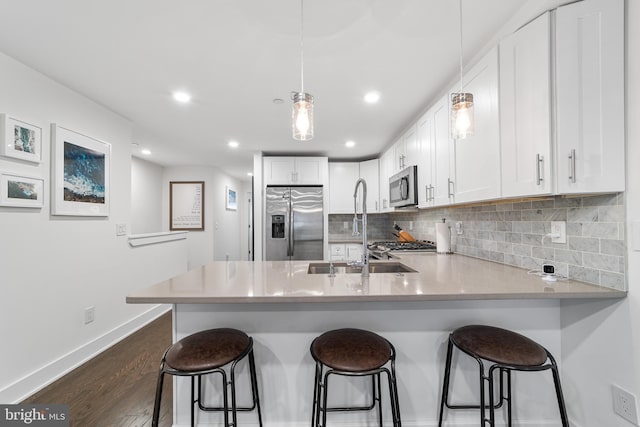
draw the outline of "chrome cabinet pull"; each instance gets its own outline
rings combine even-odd
[[[431,201],[435,201],[435,187],[432,185],[430,185],[431,199]]]
[[[569,179],[571,183],[576,183],[576,150],[572,149],[569,155]]]
[[[449,177],[448,180],[448,197],[450,198],[454,196],[454,190],[452,190],[452,188],[454,185],[454,181],[452,181]]]
[[[536,154],[536,179],[537,185],[541,185],[543,181],[543,161],[544,157],[539,154]]]

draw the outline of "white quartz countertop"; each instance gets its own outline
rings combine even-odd
[[[367,279],[358,274],[336,274],[335,278],[324,274],[307,274],[308,261],[215,261],[178,276],[132,293],[126,297],[127,303],[170,303],[174,304],[213,303],[351,302],[364,301],[478,300],[497,299],[571,299],[594,298],[622,298],[626,296],[626,292],[570,280],[547,282],[537,276],[528,274],[526,270],[460,255],[443,255],[432,253],[416,255],[403,254],[392,261],[398,261],[418,271],[414,273],[372,273]]]

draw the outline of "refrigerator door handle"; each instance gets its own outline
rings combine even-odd
[[[288,229],[288,237],[287,256],[293,256],[293,210],[291,192],[289,189],[288,208],[289,220]]]

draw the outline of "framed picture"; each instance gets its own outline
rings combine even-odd
[[[41,139],[42,131],[40,127],[20,120],[8,114],[0,114],[0,126],[1,130],[0,135],[0,153],[4,156],[28,161],[36,163],[40,163],[42,158],[42,146]]]
[[[89,216],[108,216],[110,204],[110,170],[111,148],[110,144],[54,124],[52,124],[51,134],[53,143],[52,158],[52,215]]]
[[[204,181],[170,181],[170,231],[184,230],[193,231],[204,231]]]
[[[42,208],[44,205],[44,181],[42,178],[23,176],[2,172],[0,175],[0,206],[36,208]]]
[[[227,210],[237,210],[237,192],[234,190],[228,187],[226,187],[226,205],[225,205]]]

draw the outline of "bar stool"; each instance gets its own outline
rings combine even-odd
[[[194,427],[194,407],[196,403],[201,411],[222,411],[224,415],[224,425],[237,427],[237,411],[251,411],[257,408],[258,422],[262,426],[261,412],[258,391],[252,338],[243,332],[235,329],[225,328],[207,330],[195,333],[184,338],[171,345],[165,352],[161,362],[157,385],[152,423],[152,427],[157,427],[158,423],[164,374],[191,377],[191,426]],[[237,407],[236,402],[235,368],[238,362],[244,358],[248,356],[252,397],[252,407]],[[220,374],[223,391],[223,407],[206,407],[202,400],[203,393],[202,376],[215,373]],[[195,378],[198,378],[198,398],[195,398]],[[227,374],[224,368],[229,365],[230,378],[227,382]],[[229,408],[228,395],[229,390],[231,395],[231,408]],[[232,423],[229,423],[229,411],[232,415]]]
[[[495,409],[500,408],[506,400],[507,406],[508,426],[512,425],[511,371],[541,371],[551,369],[554,380],[556,395],[563,427],[569,427],[568,420],[557,367],[555,360],[548,350],[529,338],[511,331],[495,327],[480,325],[469,325],[454,330],[449,336],[438,426],[442,427],[444,407],[451,409],[480,409],[481,425],[495,426]],[[480,405],[451,405],[448,400],[449,385],[453,346],[477,360],[480,373]],[[494,404],[494,373],[495,369],[499,370],[500,384],[500,400]],[[484,382],[488,382],[489,398],[489,403],[485,404]],[[492,362],[486,376],[483,360]],[[489,420],[485,416],[485,411],[489,408]],[[506,397],[503,381],[506,375]]]
[[[326,426],[326,420],[327,412],[340,411],[361,411],[374,409],[377,403],[380,427],[383,427],[381,397],[381,374],[386,373],[389,388],[390,404],[394,427],[401,427],[395,368],[395,350],[392,344],[384,338],[372,332],[359,329],[346,328],[326,332],[314,339],[310,347],[311,354],[316,363],[314,391],[314,399],[312,413],[312,427]],[[354,377],[371,376],[372,380],[372,398],[370,405],[362,406],[327,407],[328,383],[330,375],[337,375]],[[390,364],[390,369],[386,368],[386,364]]]

